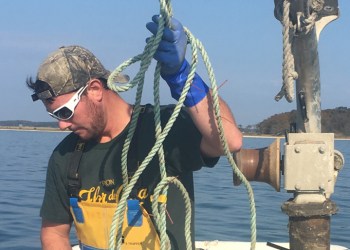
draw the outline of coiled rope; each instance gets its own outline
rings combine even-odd
[[[166,174],[164,155],[162,144],[181,110],[195,73],[198,61],[198,49],[201,54],[207,70],[211,84],[214,113],[218,127],[220,139],[226,156],[236,175],[242,181],[246,188],[249,196],[251,218],[250,222],[251,234],[251,250],[255,249],[256,241],[256,212],[253,191],[249,183],[237,167],[227,144],[225,137],[221,118],[219,105],[218,90],[214,74],[207,54],[200,41],[195,38],[187,28],[184,28],[192,51],[192,57],[189,74],[181,95],[168,122],[162,131],[160,120],[159,84],[160,78],[160,63],[157,63],[154,75],[154,113],[156,140],[154,145],[149,153],[140,165],[130,180],[128,182],[127,163],[127,155],[136,127],[141,108],[140,104],[142,95],[145,74],[161,39],[165,25],[170,28],[170,19],[172,15],[172,8],[170,4],[170,0],[160,0],[160,14],[163,18],[159,19],[159,27],[156,34],[147,43],[142,54],[140,54],[126,61],[120,65],[113,71],[108,79],[108,84],[109,88],[117,92],[121,92],[129,90],[137,85],[133,116],[130,123],[130,127],[122,151],[122,162],[123,192],[112,220],[109,242],[109,249],[121,249],[122,239],[122,228],[127,200],[133,188],[141,174],[157,152],[160,165],[161,180],[155,189],[152,202],[152,212],[154,216],[156,227],[160,233],[161,247],[162,250],[170,249],[170,243],[166,233],[166,203],[159,203],[158,200],[159,195],[166,195],[169,183],[174,183],[177,188],[182,192],[186,206],[185,227],[186,249],[192,250],[191,233],[191,204],[186,190],[180,181],[173,177],[167,177]],[[140,67],[139,71],[130,83],[120,86],[114,84],[114,78],[119,74],[127,67],[140,60]]]

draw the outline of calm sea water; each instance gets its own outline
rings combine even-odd
[[[1,189],[0,196],[0,249],[40,249],[39,231],[41,221],[39,217],[39,211],[44,191],[44,183],[48,158],[55,146],[67,133],[53,132],[0,131],[0,185]],[[249,202],[245,186],[232,186],[232,170],[226,159],[222,158],[217,166],[212,169],[203,169],[195,174],[196,190],[196,234],[197,240],[217,240],[250,241],[250,223]],[[283,189],[278,193],[266,183],[252,183],[257,211],[257,237],[258,241],[288,242],[288,218],[280,209],[282,203],[291,198],[291,194],[286,193]],[[335,244],[350,247],[350,141],[335,141],[336,149],[342,152],[345,158],[345,165],[338,178],[335,191],[331,198],[338,206],[339,212],[331,218],[331,243]],[[274,140],[270,139],[244,138],[244,148],[257,148],[267,146]]]

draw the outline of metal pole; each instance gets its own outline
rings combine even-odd
[[[337,212],[336,204],[329,200],[323,203],[314,203],[298,204],[293,201],[288,201],[282,204],[282,211],[289,216],[289,227],[290,249],[293,250],[330,250],[330,216]]]
[[[297,116],[296,118],[297,132],[317,133],[321,133],[321,119],[320,74],[318,51],[318,44],[316,36],[315,27],[307,34],[302,34],[295,36],[292,45],[292,50],[294,55],[295,67],[298,77],[296,81],[296,86]]]
[[[324,0],[323,5],[315,6],[316,1],[310,0],[289,0],[290,4],[290,19],[296,28],[292,42],[292,51],[294,58],[295,69],[298,74],[298,78],[296,81],[296,95],[297,107],[296,128],[297,132],[302,133],[321,133],[321,112],[320,81],[320,72],[318,52],[318,35],[316,29],[315,20],[311,27],[309,22],[312,12],[317,13],[320,20],[325,10],[331,10],[328,4],[331,4],[332,10],[336,10],[336,15],[338,15],[338,5],[337,0]],[[290,249],[295,250],[330,250],[330,216],[337,211],[336,205],[328,199],[324,200],[313,200],[313,195],[308,202],[308,190],[300,190],[296,184],[294,192],[294,199],[283,203],[282,209],[289,217],[289,227]],[[282,21],[283,5],[283,0],[275,0],[275,14],[276,18]],[[313,164],[306,160],[301,168],[307,168]],[[318,190],[311,190],[310,193],[317,194]]]

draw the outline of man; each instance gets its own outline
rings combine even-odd
[[[40,214],[42,218],[41,240],[43,249],[71,249],[69,234],[72,222],[74,221],[81,249],[107,249],[112,218],[121,195],[123,182],[121,167],[121,153],[133,113],[133,106],[124,101],[118,94],[108,88],[106,80],[110,74],[91,52],[79,46],[69,46],[61,48],[54,52],[41,64],[35,81],[27,78],[27,85],[34,91],[33,100],[41,100],[50,115],[57,119],[61,130],[68,129],[72,131],[56,148],[50,158],[47,174],[45,194]],[[176,177],[184,184],[193,202],[193,179],[192,172],[204,166],[213,167],[223,152],[212,108],[210,90],[197,73],[185,101],[185,106],[179,116],[164,142],[164,150],[167,175]],[[137,182],[129,198],[123,226],[123,242],[122,249],[160,249],[158,232],[154,225],[151,206],[152,194],[160,179],[159,163],[155,156]],[[187,39],[182,26],[177,20],[172,19],[172,29],[166,28],[160,44],[154,58],[161,63],[161,76],[168,83],[173,97],[178,100],[189,73],[189,65],[185,59]],[[137,123],[137,127],[128,154],[128,175],[130,179],[142,160],[147,156],[155,141],[153,110],[152,105],[145,105]],[[185,249],[184,219],[185,207],[179,191],[170,183],[166,199],[158,202],[167,202],[167,233],[173,249]],[[220,106],[227,143],[231,152],[239,150],[242,144],[242,136],[227,105],[220,99]],[[166,123],[172,113],[172,106],[162,108],[161,115],[162,125]],[[159,16],[154,16],[147,27],[154,35],[157,31]],[[128,81],[128,76],[120,75],[116,80],[120,82]]]

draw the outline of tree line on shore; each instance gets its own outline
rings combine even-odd
[[[263,134],[276,136],[283,135],[285,131],[290,129],[292,123],[294,123],[296,118],[296,110],[291,110],[293,111],[273,115],[270,117],[257,124],[245,126],[239,125],[240,130],[245,134],[251,134],[256,135]],[[350,108],[344,107],[336,107],[338,108],[322,110],[321,113],[321,129],[323,133],[333,133],[337,136],[343,136],[347,137],[350,136]],[[46,128],[58,129],[58,124],[56,121],[50,122],[37,122],[21,120],[12,120],[8,121],[0,121],[0,127],[10,127],[21,128],[30,127],[35,129]]]
[[[270,117],[255,125],[251,125],[244,127],[240,127],[242,131],[246,134],[262,134],[279,136],[284,134],[286,130],[290,131],[291,124],[295,123],[296,119],[297,111],[295,110],[291,110],[293,111],[273,115]],[[333,133],[339,137],[346,137],[350,136],[350,108],[344,107],[336,107],[338,108],[322,110],[321,113],[321,133]]]

